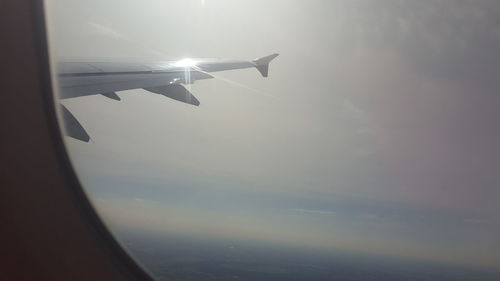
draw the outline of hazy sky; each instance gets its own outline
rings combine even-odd
[[[500,266],[500,93],[500,55],[500,6],[497,1],[307,1],[275,0],[83,1],[51,0],[49,6],[52,56],[74,58],[170,59],[192,57],[252,59],[277,52],[281,55],[271,63],[269,78],[263,79],[255,69],[216,73],[216,79],[195,82],[190,88],[202,105],[195,107],[141,90],[119,92],[120,102],[101,96],[82,97],[63,101],[89,132],[93,142],[85,143],[67,138],[67,144],[81,180],[106,220],[122,227],[151,231],[266,241],[309,247],[411,257],[461,263]]]

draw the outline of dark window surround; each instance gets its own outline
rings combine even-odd
[[[153,280],[122,248],[101,221],[85,196],[69,161],[57,121],[50,81],[49,62],[43,14],[43,4],[41,0],[5,0],[0,3],[0,91],[1,95],[0,110],[0,281],[21,280],[66,280],[78,281],[101,280],[105,281],[120,280]]]

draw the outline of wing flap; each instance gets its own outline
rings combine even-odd
[[[179,84],[172,84],[170,85],[154,87],[147,87],[142,89],[153,93],[162,95],[173,99],[181,102],[197,106],[200,104],[199,100],[190,92],[186,88]]]
[[[64,125],[64,133],[68,136],[81,141],[88,142],[89,142],[90,138],[90,137],[86,131],[80,123],[76,118],[66,107],[61,104],[60,106],[61,110],[61,114],[64,121],[63,123]]]
[[[115,93],[117,92],[108,92],[106,93],[102,93],[102,95],[108,98],[119,101],[122,99]]]

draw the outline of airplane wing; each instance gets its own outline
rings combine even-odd
[[[168,92],[168,86],[176,84],[189,84],[193,83],[197,80],[214,78],[209,73],[214,72],[255,67],[264,77],[268,77],[268,69],[270,61],[279,55],[273,54],[262,58],[250,61],[236,60],[204,59],[195,60],[193,59],[186,59],[178,61],[146,62],[59,62],[57,68],[60,91],[60,99],[98,94],[102,94],[116,100],[118,96],[111,94],[120,91],[134,89],[143,89],[163,87],[164,92]]]
[[[193,83],[198,80],[214,78],[209,72],[215,72],[248,68],[256,68],[264,78],[268,76],[269,63],[279,54],[273,54],[268,56],[249,61],[221,59],[187,59],[175,61],[141,62],[79,62],[73,61],[59,62],[57,66],[59,89],[59,98],[61,99],[100,94],[111,99],[121,100],[115,92],[134,89],[141,89],[168,97],[178,101],[197,106],[201,103],[183,85]],[[65,131],[68,136],[84,141],[89,141],[90,137],[79,122],[63,105],[62,115],[65,120]]]

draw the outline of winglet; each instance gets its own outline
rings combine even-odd
[[[261,73],[263,77],[268,77],[268,75],[269,63],[280,54],[274,53],[276,54],[269,55],[252,61],[255,66],[260,73]]]

